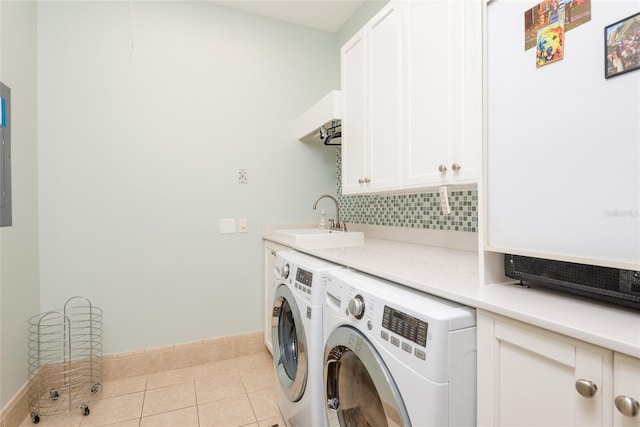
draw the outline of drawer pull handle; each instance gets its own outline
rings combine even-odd
[[[615,405],[619,412],[628,417],[633,417],[637,416],[640,411],[640,404],[634,399],[630,397],[626,396],[617,396],[615,399]]]
[[[597,390],[597,386],[591,381],[583,379],[578,379],[575,384],[576,389],[580,395],[586,398],[592,398],[596,394]]]

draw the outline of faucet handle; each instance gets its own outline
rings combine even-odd
[[[340,227],[343,232],[347,232],[347,224],[346,222],[342,222],[342,225],[341,223]]]
[[[333,219],[329,219],[328,221],[329,223],[329,227],[330,229],[334,229],[336,227],[335,220]]]

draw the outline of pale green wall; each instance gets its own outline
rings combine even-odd
[[[335,150],[299,142],[291,131],[294,118],[331,89],[339,88],[339,47],[386,2],[367,2],[337,35],[330,34],[253,16],[208,3],[135,2],[131,11],[128,2],[17,2],[0,1],[0,78],[14,89],[13,155],[14,227],[0,230],[0,403],[3,407],[27,379],[27,318],[38,312],[60,307],[67,298],[80,293],[105,310],[105,354],[261,329],[262,314],[261,253],[260,227],[262,223],[317,220],[311,204],[319,194],[335,192]],[[222,217],[249,218],[249,234],[219,235],[218,220]],[[238,168],[249,169],[249,185],[235,183]],[[41,259],[38,265],[38,231],[40,227]],[[40,194],[40,225],[38,221],[38,181]],[[39,63],[36,86],[36,51]]]
[[[41,310],[58,308],[71,296],[83,294],[104,310],[104,352],[113,353],[258,330],[263,327],[262,245],[260,228],[263,223],[315,221],[318,213],[310,208],[319,194],[335,192],[335,150],[319,145],[299,142],[292,129],[295,118],[330,90],[339,88],[339,57],[335,35],[244,13],[208,2],[134,2],[130,13],[130,2],[108,1],[104,2],[41,2],[38,6],[38,72]],[[248,218],[249,234],[219,235],[219,218]],[[237,184],[237,170],[248,168],[248,185]]]
[[[39,312],[38,259],[37,141],[36,98],[36,33],[37,11],[35,1],[10,1],[2,0],[0,6],[0,79],[12,89],[12,178],[13,200],[13,226],[0,228],[0,407],[4,407],[27,380],[27,319]]]

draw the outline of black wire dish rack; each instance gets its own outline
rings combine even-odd
[[[102,391],[102,310],[92,305],[87,298],[76,296],[66,301],[63,310],[44,312],[29,319],[29,405],[32,422],[38,424],[41,416],[56,415],[69,412],[74,408],[79,408],[85,417],[90,413],[88,402]]]

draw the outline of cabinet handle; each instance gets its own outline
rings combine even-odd
[[[271,250],[271,254],[272,256],[276,256],[276,251],[275,250]]]
[[[358,181],[359,184],[364,184],[364,183],[368,184],[372,181],[368,178],[360,178]]]
[[[591,381],[583,379],[578,379],[575,384],[576,389],[580,395],[586,398],[592,398],[596,394],[597,390],[597,386]]]
[[[630,397],[620,395],[615,398],[615,405],[619,412],[628,417],[633,417],[637,416],[640,411],[640,404],[634,399]]]
[[[452,166],[452,170],[455,172],[459,171],[461,168],[460,164],[456,163],[453,163]]]
[[[443,173],[447,171],[447,167],[445,165],[441,164],[440,166],[439,164],[438,171],[442,173]]]
[[[358,181],[359,184],[363,184],[364,183],[364,179],[360,178]]]
[[[365,183],[369,184],[371,181],[369,178],[365,178]]]

